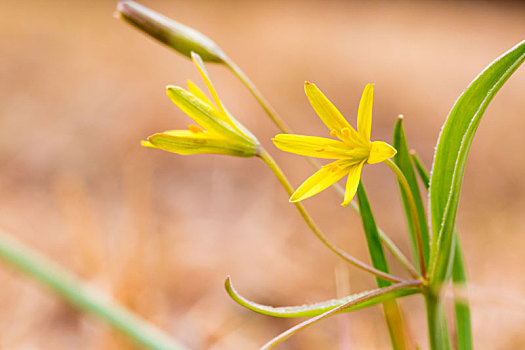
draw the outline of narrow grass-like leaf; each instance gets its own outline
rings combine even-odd
[[[470,309],[468,301],[463,294],[460,298],[456,294],[454,300],[456,335],[456,346],[458,350],[472,350],[473,345],[470,313]],[[462,250],[459,240],[459,236],[456,228],[455,233],[455,251],[452,274],[453,283],[455,287],[466,288],[467,282]],[[429,187],[429,175],[427,170],[419,159],[415,153],[413,153],[412,158],[422,181],[427,191]]]
[[[357,192],[358,203],[369,252],[373,266],[377,269],[389,273],[388,265],[381,242],[377,226],[362,182],[360,182]],[[383,304],[384,312],[393,348],[396,349],[405,349],[407,346],[406,334],[403,321],[399,307],[395,299],[388,299]],[[390,282],[376,277],[377,284],[380,288],[390,286]]]
[[[417,181],[416,175],[413,166],[403,125],[403,118],[399,117],[395,125],[393,136],[393,146],[397,149],[397,153],[393,160],[402,171],[408,183],[416,205],[417,213],[417,218],[421,231],[421,236],[423,248],[423,254],[425,266],[428,266],[429,254],[430,254],[429,233],[425,210]],[[407,196],[401,185],[399,185],[401,195],[404,209],[410,233],[410,239],[413,253],[414,261],[417,261],[419,256],[418,251],[417,239],[414,224],[414,219],[411,212]]]
[[[284,318],[312,317],[320,315],[342,305],[376,292],[381,291],[381,289],[377,289],[355,294],[339,299],[334,299],[323,302],[312,304],[307,304],[298,306],[274,307],[257,303],[249,300],[241,296],[234,288],[229,277],[225,280],[225,287],[227,292],[233,300],[242,306],[258,313],[270,316]],[[417,281],[412,281],[413,283],[409,284],[403,289],[396,289],[390,292],[384,294],[380,294],[371,298],[367,299],[362,302],[344,309],[340,312],[345,312],[357,310],[372,306],[391,298],[398,298],[422,292]]]
[[[464,297],[455,297],[454,305],[455,313],[456,334],[457,350],[471,350],[473,347],[473,343],[471,325],[470,309],[468,299]],[[455,233],[455,250],[452,276],[454,287],[467,288],[467,283],[463,255],[459,242],[459,237],[456,231]]]
[[[145,349],[164,350],[182,350],[186,349],[183,345],[171,338],[169,334],[159,329],[154,325],[119,304],[106,294],[102,293],[89,284],[79,280],[70,273],[6,233],[0,230],[0,260],[21,273],[34,279],[41,285],[49,289],[64,301],[74,306],[81,311],[94,316],[106,322],[125,336]]]
[[[454,228],[461,186],[468,153],[481,118],[489,103],[502,86],[525,59],[525,40],[514,47],[497,59],[482,72],[459,98],[452,109],[442,129],[436,149],[432,170],[430,190],[430,209],[433,238],[429,271],[430,285],[436,289],[447,278],[453,261]]]
[[[348,309],[355,305],[360,304],[368,300],[371,300],[382,295],[387,295],[393,292],[403,290],[407,288],[419,286],[421,285],[421,281],[413,280],[415,281],[407,281],[395,284],[388,287],[371,291],[354,300],[351,300],[341,305],[326,312],[301,323],[293,327],[282,333],[260,348],[263,350],[271,349],[298,332],[326,318]]]
[[[414,164],[418,174],[426,190],[428,191],[430,184],[430,178],[429,174],[427,170],[415,152],[411,153],[412,160]]]

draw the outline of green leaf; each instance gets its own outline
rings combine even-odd
[[[393,146],[397,149],[397,153],[393,160],[402,171],[408,183],[414,199],[417,211],[417,218],[421,231],[421,237],[423,245],[423,255],[426,267],[428,265],[430,250],[428,225],[426,217],[426,212],[424,207],[415,172],[413,167],[412,160],[409,150],[408,144],[404,130],[402,117],[400,117],[395,124],[393,138]],[[410,233],[410,238],[414,261],[418,261],[419,257],[414,222],[407,197],[401,185],[399,186],[405,213]]]
[[[473,346],[470,311],[468,300],[465,296],[459,296],[455,295],[454,301],[456,329],[457,345],[457,350],[471,350]],[[455,288],[466,288],[467,282],[463,256],[457,232],[455,232],[455,250],[452,274],[453,283]]]
[[[456,346],[458,350],[471,350],[473,346],[471,325],[470,310],[468,299],[463,295],[459,296],[455,294],[454,299],[455,316],[456,334]],[[455,233],[455,250],[452,275],[454,287],[466,288],[467,282],[462,250],[459,240],[459,235],[456,228]],[[416,154],[412,154],[412,158],[422,181],[427,190],[429,187],[429,177],[428,172]]]
[[[428,190],[430,186],[430,178],[428,172],[418,157],[416,153],[412,153],[411,156],[416,169],[424,186],[426,190]]]
[[[389,273],[388,265],[381,242],[377,225],[370,206],[363,183],[361,181],[357,190],[358,203],[369,252],[373,266],[377,269]],[[393,298],[383,303],[384,312],[393,348],[396,349],[405,349],[407,346],[406,334],[403,321],[399,307],[397,303]],[[377,284],[379,288],[390,286],[391,282],[376,277]]]
[[[497,59],[478,76],[456,102],[445,122],[437,144],[432,171],[430,190],[430,210],[433,234],[429,273],[430,285],[436,289],[448,277],[454,255],[454,228],[461,186],[468,153],[481,118],[489,103],[502,86],[525,59],[525,40],[517,45]]]
[[[323,302],[312,304],[307,304],[298,306],[274,307],[260,304],[249,300],[241,296],[234,288],[229,277],[225,280],[225,288],[232,299],[240,305],[255,312],[266,315],[283,318],[311,317],[320,315],[339,306],[357,299],[365,297],[371,294],[376,293],[382,289],[373,290],[355,294],[339,299],[334,299]],[[415,294],[421,291],[415,284],[399,290],[394,290],[385,294],[375,296],[363,302],[345,309],[342,312],[354,311],[375,305],[389,299],[402,297]]]

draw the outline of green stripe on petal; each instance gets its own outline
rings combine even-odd
[[[183,155],[202,154],[202,153],[215,154],[220,154],[244,157],[250,157],[256,155],[257,148],[254,145],[241,142],[237,142],[233,140],[224,138],[217,135],[210,135],[206,132],[200,133],[196,133],[185,130],[173,130],[168,132],[155,134],[148,138],[149,143],[159,149]]]
[[[349,154],[352,150],[341,141],[320,137],[289,134],[279,134],[272,139],[276,147],[283,151],[284,151],[300,155],[328,159],[337,159],[348,158]]]
[[[397,152],[395,148],[384,142],[380,141],[375,141],[371,143],[371,147],[370,154],[368,159],[368,163],[371,164],[382,162],[394,156]]]
[[[317,87],[315,84],[309,82],[305,82],[304,89],[305,87],[305,92],[312,106],[325,125],[329,128],[330,131],[335,130],[338,132],[344,128],[352,129],[351,126],[337,109],[321,91]]]
[[[371,132],[372,116],[373,98],[374,84],[367,84],[363,92],[360,102],[358,110],[357,121],[357,130],[359,134],[362,138],[368,142],[370,142]]]
[[[223,121],[219,112],[189,92],[177,86],[168,86],[167,90],[167,94],[174,103],[185,113],[189,116],[200,126],[204,129],[210,131],[223,135],[225,137],[241,141],[246,141],[246,138],[231,128],[227,123]]]
[[[345,159],[333,162],[324,166],[305,181],[294,193],[290,198],[290,202],[297,202],[308,198],[322,191],[335,183],[348,173],[348,169],[355,163]]]
[[[364,160],[358,164],[351,167],[347,170],[348,176],[343,203],[340,205],[347,206],[351,201],[355,195],[359,185],[362,168],[365,162]]]

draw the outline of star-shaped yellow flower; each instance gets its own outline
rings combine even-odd
[[[249,157],[257,155],[259,151],[259,143],[255,136],[234,118],[226,109],[219,98],[213,86],[202,61],[199,55],[192,53],[192,59],[211,94],[214,103],[192,82],[188,80],[188,90],[175,86],[167,86],[167,94],[178,107],[195,121],[198,125],[189,125],[187,130],[171,130],[149,136],[147,141],[142,141],[143,146],[185,155],[204,153],[232,155],[242,157]]]
[[[305,82],[305,89],[306,94],[313,108],[324,123],[329,128],[331,137],[337,137],[339,140],[320,137],[289,134],[279,134],[273,140],[274,144],[281,150],[301,155],[320,158],[337,160],[324,166],[305,181],[293,194],[290,199],[291,202],[301,201],[314,195],[329,187],[348,174],[343,206],[348,205],[356,193],[359,184],[362,168],[365,163],[372,164],[384,161],[394,156],[397,151],[387,143],[379,141],[370,142],[372,115],[373,93],[373,84],[367,84],[364,90],[360,101],[357,118],[357,131],[353,128],[337,109],[313,83]]]

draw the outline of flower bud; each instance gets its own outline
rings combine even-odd
[[[184,55],[191,58],[191,52],[195,52],[201,57],[203,61],[221,63],[226,59],[226,55],[216,43],[201,33],[189,27],[177,22],[158,13],[133,1],[120,1],[117,6],[117,15],[129,23],[156,39]]]

